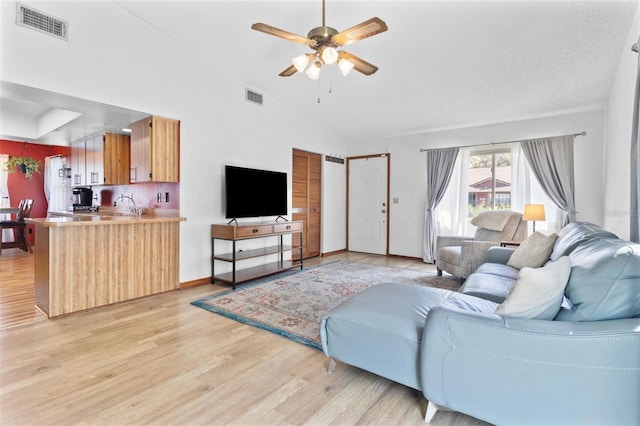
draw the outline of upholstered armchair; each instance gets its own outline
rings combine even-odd
[[[521,219],[523,214],[507,210],[485,211],[472,219],[471,223],[476,229],[474,237],[454,236],[438,236],[436,240],[436,265],[438,275],[442,275],[443,270],[457,277],[465,279],[483,263],[490,247],[499,245],[500,241],[507,240],[523,241],[527,235],[527,223]]]

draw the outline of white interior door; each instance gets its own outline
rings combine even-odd
[[[353,251],[385,255],[387,254],[387,228],[388,206],[388,155],[379,155],[381,156],[348,159],[348,250]]]

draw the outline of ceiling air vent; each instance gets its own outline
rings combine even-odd
[[[263,105],[263,95],[259,93],[246,89],[246,100],[253,103],[260,105]]]
[[[67,41],[67,31],[68,23],[65,21],[46,14],[19,3],[17,5],[17,9],[16,24],[33,29],[43,33],[45,33],[60,39]]]

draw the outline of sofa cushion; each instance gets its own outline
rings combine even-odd
[[[594,239],[614,239],[618,238],[616,235],[603,229],[597,225],[585,222],[573,222],[568,224],[560,231],[552,252],[550,256],[550,260],[554,261],[563,256],[570,255],[575,248],[584,243]]]
[[[506,265],[519,269],[525,267],[538,268],[546,263],[557,239],[557,234],[546,235],[539,232],[535,232],[526,239],[513,253]]]
[[[481,273],[502,276],[513,280],[514,281],[518,279],[519,270],[511,266],[505,264],[493,263],[483,263],[475,272]]]
[[[572,251],[570,257],[572,265],[572,272],[565,293],[573,306],[569,309],[563,309],[556,315],[556,320],[567,321],[593,321],[640,317],[640,245],[619,239],[594,239],[583,243]]]
[[[459,290],[460,293],[488,300],[497,303],[502,303],[506,298],[517,280],[519,270],[507,265],[495,263],[484,263],[472,274],[465,280],[463,285]]]
[[[383,283],[368,288],[344,301],[324,315],[321,322],[320,331],[323,350],[326,355],[390,379],[416,389],[421,389],[419,374],[419,360],[424,326],[429,310],[437,306],[455,307],[469,311],[492,313],[498,304],[442,289],[399,283]]]
[[[525,267],[520,270],[517,282],[504,302],[497,307],[495,314],[519,318],[548,320],[552,320],[558,314],[563,300],[565,288],[571,272],[571,261],[565,255],[554,262],[550,262],[542,268],[533,268]]]

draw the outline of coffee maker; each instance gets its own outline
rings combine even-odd
[[[73,189],[73,211],[91,210],[92,206],[93,192],[90,188],[79,187]]]

